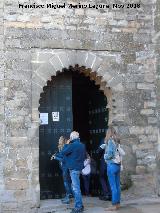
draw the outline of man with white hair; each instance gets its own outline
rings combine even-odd
[[[71,213],[78,213],[83,211],[84,209],[82,201],[82,198],[80,186],[80,175],[81,171],[84,167],[84,161],[86,156],[86,152],[85,145],[80,142],[79,133],[75,131],[72,131],[70,135],[70,145],[69,145],[55,156],[58,157],[62,157],[63,159],[64,155],[66,160],[66,165],[69,170],[71,179],[72,181],[72,189],[74,194],[75,204],[74,208],[72,209]]]

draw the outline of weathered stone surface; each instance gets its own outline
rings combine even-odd
[[[28,180],[24,180],[16,179],[18,180],[12,179],[7,179],[5,185],[6,183],[6,189],[11,190],[23,190],[28,188],[29,187],[28,183],[29,184]]]
[[[135,135],[139,134],[143,134],[144,132],[144,128],[142,127],[136,127],[138,126],[134,127],[136,126],[132,127],[129,129],[130,133],[131,134],[135,134]]]
[[[136,166],[136,173],[139,174],[145,174],[146,172],[146,167],[144,166]]]
[[[132,177],[132,193],[144,195],[154,193],[156,181],[156,188],[160,188],[159,148],[159,139],[157,126],[160,127],[160,85],[160,60],[159,55],[160,51],[159,38],[160,25],[159,14],[160,4],[158,0],[141,0],[141,9],[111,9],[107,10],[95,9],[32,9],[19,10],[13,1],[0,1],[0,21],[4,26],[0,25],[0,120],[0,152],[2,165],[0,165],[0,191],[1,209],[5,212],[19,212],[32,213],[31,207],[38,207],[40,190],[39,185],[39,114],[38,109],[40,96],[47,81],[59,71],[70,66],[79,65],[79,70],[96,82],[100,86],[100,90],[105,91],[106,87],[110,92],[106,93],[109,103],[110,112],[109,119],[117,128],[126,152],[124,159],[125,170],[121,179],[126,188],[130,186]],[[98,0],[94,3],[104,3]]]

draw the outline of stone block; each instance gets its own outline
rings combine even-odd
[[[43,85],[47,84],[46,83],[43,78],[43,81],[41,83],[43,82],[43,84],[38,84],[36,81],[38,80],[34,81],[36,80],[33,81],[32,79],[32,91],[33,93],[32,94],[35,100],[37,97],[39,100],[40,96],[40,93],[43,92]],[[32,76],[35,78],[36,78],[36,76]]]
[[[34,148],[38,148],[39,146],[39,137],[35,137],[37,136],[34,137],[30,139],[31,141],[31,147]],[[39,130],[38,133],[39,135]]]
[[[149,163],[147,166],[147,172],[150,173],[154,173],[157,168],[157,167],[156,163]]]
[[[137,196],[143,196],[143,194],[149,195],[150,198],[152,194],[153,196],[155,192],[155,188],[154,179],[153,175],[149,174],[140,174],[138,175],[133,175],[131,176],[132,180],[133,187],[131,189],[132,193],[136,193]],[[140,189],[142,190],[139,190]]]
[[[16,167],[21,168],[27,168],[28,166],[27,160],[21,159],[17,159],[15,163]]]
[[[104,81],[108,82],[110,80],[113,78],[110,74],[111,73],[106,72],[108,71],[106,70],[101,67],[98,69],[98,74],[101,74],[98,76],[103,76]]]
[[[29,146],[25,148],[21,147],[23,148],[18,148],[17,150],[17,154],[19,157],[20,158],[25,159],[30,158],[28,157],[32,155],[32,152]]]
[[[141,3],[145,5],[152,5],[156,3],[156,0],[152,0],[148,2],[147,0],[141,0]]]
[[[102,51],[103,49],[103,51],[107,49],[108,50],[117,50],[117,51],[121,48],[119,47],[120,48],[112,47],[112,43],[108,41],[98,41],[100,40],[96,41],[95,45],[94,45],[96,50],[98,51]]]
[[[24,79],[28,81],[32,80],[31,79],[31,76],[32,74],[30,70],[19,70],[7,69],[6,72],[5,77],[6,75],[6,79],[11,80],[20,80]]]
[[[50,60],[50,62],[53,66],[56,71],[60,70],[61,71],[63,67],[63,66],[62,62],[61,62],[59,57],[55,54],[54,53],[52,58],[50,58],[49,62]]]
[[[69,64],[74,67],[76,63],[76,50],[68,50],[67,52],[69,60]]]
[[[48,62],[49,60],[53,55],[53,51],[44,51],[46,52],[40,51],[41,52],[36,51],[38,52],[34,53],[34,56],[32,53],[32,60],[35,61],[44,62]]]
[[[92,67],[94,63],[96,58],[95,54],[91,53],[88,53],[85,60],[85,66],[88,68],[92,68]]]
[[[121,20],[117,21],[117,22],[116,26],[125,27],[129,25],[129,24],[127,20]],[[131,26],[129,26],[129,27],[130,27]]]
[[[48,16],[50,17],[46,16],[43,16],[40,21],[43,23],[51,23],[52,21],[52,17]]]
[[[32,173],[32,184],[35,185],[39,184],[39,173],[38,169],[36,170],[34,169]]]
[[[39,167],[39,158],[34,158],[33,164],[32,165],[32,169],[38,169]]]
[[[142,109],[140,112],[140,114],[145,115],[153,115],[155,113],[153,109]]]
[[[3,212],[8,211],[8,212],[12,211],[15,212],[13,211],[17,211],[18,207],[18,203],[16,202],[5,202],[7,203],[2,203],[1,207],[2,211],[5,211]]]
[[[149,142],[153,142],[157,143],[158,139],[158,131],[156,135],[155,133],[152,135],[153,134],[149,135],[148,136],[148,140]]]
[[[0,142],[0,153],[3,154],[5,153],[5,144],[2,142]],[[3,139],[3,136],[2,137]]]
[[[62,51],[63,52],[57,52],[58,56],[60,60],[63,65],[63,67],[68,68],[70,64],[69,65],[69,60],[68,55],[66,50],[66,52]]]
[[[89,40],[83,40],[82,43],[81,49],[86,49],[84,50],[93,49],[95,48],[95,41]]]
[[[133,64],[136,60],[136,55],[134,53],[130,54],[122,55],[122,57],[123,63],[128,64]]]
[[[156,158],[155,154],[150,154],[146,156],[145,156],[143,160],[143,163],[146,165],[150,165],[148,164],[152,165],[150,164],[155,164]]]
[[[14,166],[14,161],[10,159],[7,159],[5,162],[4,166],[4,170],[13,170]],[[15,155],[15,157],[16,157],[16,156]]]
[[[32,89],[36,88],[37,94],[39,90],[40,92],[42,89],[42,87],[46,85],[46,79],[40,76],[37,72],[33,72],[32,79],[32,84],[33,82],[32,87]],[[39,89],[40,86],[40,90]],[[40,94],[39,95],[40,97]]]
[[[155,117],[148,117],[148,124],[157,124],[157,118]]]
[[[25,201],[26,201],[27,196],[26,195],[26,191],[24,190],[18,190],[14,191],[14,194],[13,195],[16,201],[17,200],[18,202]]]
[[[156,87],[155,86],[154,84],[144,83],[138,83],[137,85],[137,89],[148,90],[152,90]]]
[[[64,40],[64,48],[75,49],[81,49],[82,44],[80,40],[72,39],[70,40]]]
[[[52,71],[52,73],[56,73],[55,72],[54,68],[51,64],[50,67],[48,63],[47,65],[43,65],[38,68],[34,73],[36,75],[40,78],[46,83],[48,79],[51,79],[51,73],[50,72]],[[52,68],[52,70],[50,70],[46,69],[47,67],[50,68]]]
[[[131,127],[129,128],[130,134],[139,135],[140,134],[144,134],[144,128],[142,127],[136,126]]]
[[[32,111],[32,121],[35,121],[40,122],[39,117],[39,113],[37,109],[33,108]]]
[[[142,174],[145,174],[146,172],[146,167],[144,166],[136,166],[136,174],[140,174],[138,175]]]
[[[24,180],[23,178],[23,180],[19,179],[9,179],[9,178],[5,180],[5,185],[7,190],[24,190],[29,188],[29,184],[28,180]]]
[[[158,134],[158,128],[154,126],[146,126],[145,128],[145,132],[146,134],[150,134],[155,135],[153,134]]]
[[[156,79],[156,78],[155,74],[145,74],[145,79],[144,77],[145,82],[149,83],[153,83],[154,85],[154,83]]]
[[[2,189],[4,190],[0,190],[1,205],[3,204],[1,203],[8,204],[14,202],[15,202],[14,196],[13,195],[14,191],[10,190]],[[0,209],[1,211],[1,207]]]
[[[28,147],[29,143],[28,138],[26,137],[8,137],[8,145],[9,143],[10,147],[15,148]]]
[[[6,120],[6,122],[9,128],[18,129],[22,129],[28,127],[26,126],[27,124],[25,121],[25,117],[23,116],[17,116],[15,117],[8,117]]]
[[[156,106],[156,101],[150,101],[146,102],[145,100],[144,105],[144,109],[149,108],[155,108]]]
[[[4,176],[8,177],[6,178],[17,179],[28,179],[28,177],[30,174],[30,172],[28,168],[24,168],[20,167],[22,168],[18,167],[13,168],[15,169],[7,169],[5,168],[4,172]]]
[[[83,9],[77,9],[79,10],[75,10],[75,15],[78,16],[83,16],[85,12],[85,10]]]
[[[116,75],[118,76],[111,78],[113,79],[108,80],[107,83],[109,87],[114,88],[114,87],[119,85],[120,87],[120,84],[123,88],[122,81],[123,78],[122,75],[118,74],[120,75]],[[122,90],[121,89],[121,91],[122,91]]]
[[[146,43],[147,43],[151,42],[152,38],[151,40],[151,35],[149,34],[141,33],[138,33],[134,34],[133,38],[135,42]]]
[[[98,73],[98,70],[103,60],[102,58],[98,57],[97,56],[94,62],[94,64],[93,62],[91,69],[92,67],[92,71],[97,71]]]
[[[125,89],[122,84],[123,83],[117,83],[117,85],[114,85],[112,88],[114,92],[123,92]]]
[[[6,39],[5,42],[5,46],[8,48],[21,48],[21,44],[19,39]],[[1,43],[0,45],[1,47]]]
[[[99,76],[103,76],[103,78],[106,82],[108,78],[110,79],[113,77],[109,74],[108,73],[107,71],[106,73],[106,69],[104,67],[100,66],[97,71],[98,75]],[[107,74],[106,75],[106,76],[103,75]]]
[[[85,66],[85,62],[88,56],[88,53],[85,51],[77,51],[73,62],[71,63],[76,64],[78,64],[80,66]]]
[[[139,135],[139,139],[140,143],[144,143],[143,144],[147,142],[148,142],[148,137],[147,136],[142,134],[143,135]]]
[[[87,16],[90,17],[99,17],[100,13],[98,10],[92,9],[88,9],[85,11]]]

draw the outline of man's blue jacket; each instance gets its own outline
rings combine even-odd
[[[56,158],[62,158],[64,160],[65,158],[65,166],[69,169],[73,170],[80,171],[84,168],[84,161],[86,156],[86,152],[85,145],[80,142],[80,139],[74,139],[76,140],[72,140],[70,144],[64,148],[60,152],[56,154]]]
[[[55,160],[58,160],[60,164],[60,166],[62,170],[63,172],[63,170],[67,169],[66,164],[66,156],[63,156],[63,159],[61,155],[61,157],[57,155],[60,153],[57,153],[55,157]],[[62,151],[64,148],[65,150],[68,145],[69,147],[69,144],[66,144],[64,145]]]

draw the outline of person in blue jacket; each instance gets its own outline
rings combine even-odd
[[[69,172],[69,170],[66,165],[66,161],[65,156],[63,158],[59,157],[55,157],[55,155],[52,155],[51,160],[54,158],[54,159],[59,161],[60,163],[60,167],[62,171],[64,187],[65,188],[66,196],[62,199],[62,203],[69,204],[70,202],[70,198],[73,197],[72,192],[71,184],[71,180]],[[68,142],[62,135],[59,139],[58,148],[59,152],[66,148],[67,148],[68,144]]]
[[[82,198],[80,186],[80,176],[81,172],[84,167],[84,162],[86,154],[86,152],[85,145],[81,143],[79,136],[79,133],[75,131],[72,131],[70,135],[70,144],[64,149],[55,156],[56,157],[64,158],[65,157],[66,166],[69,170],[72,183],[72,188],[74,195],[75,204],[73,209],[72,209],[71,213],[78,213],[83,211],[84,209],[82,201]]]
[[[105,209],[110,211],[112,210],[116,210],[120,208],[120,197],[121,193],[120,184],[120,175],[121,159],[119,151],[119,146],[115,129],[113,127],[109,127],[111,128],[108,128],[107,133],[105,139],[105,145],[106,143],[104,158],[107,163],[107,173],[111,189],[112,193],[112,204],[113,206],[111,208]],[[101,146],[102,148],[102,145]]]

